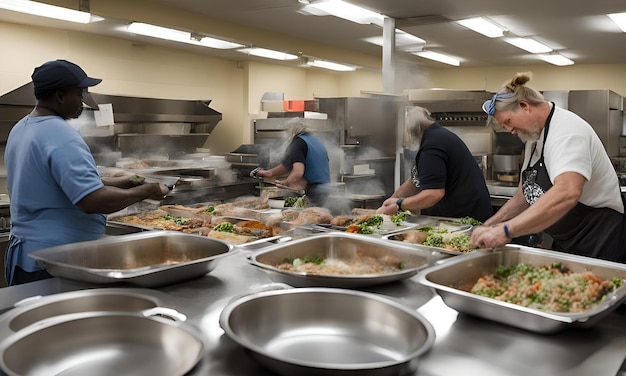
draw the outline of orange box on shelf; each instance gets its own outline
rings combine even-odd
[[[286,111],[296,112],[307,111],[315,111],[315,100],[284,100],[283,103],[283,110]]]

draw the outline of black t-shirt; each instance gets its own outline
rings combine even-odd
[[[420,147],[416,156],[417,177],[421,189],[445,189],[445,196],[433,207],[422,210],[422,214],[435,216],[456,217],[469,216],[483,222],[493,215],[490,196],[481,170],[465,143],[455,134],[437,123],[435,123],[425,130]]]
[[[308,150],[308,146],[306,142],[302,139],[298,137],[294,137],[289,145],[281,162],[288,170],[291,170],[293,164],[298,162],[306,164],[306,157]]]

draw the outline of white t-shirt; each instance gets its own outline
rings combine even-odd
[[[574,113],[564,109],[556,107],[550,123],[545,147],[544,160],[551,182],[558,176],[566,172],[575,172],[585,177],[586,181],[579,202],[591,207],[599,208],[606,207],[624,213],[618,177],[606,152],[599,138],[591,126],[584,120]],[[544,135],[543,131],[532,158],[531,165],[535,164],[541,155]],[[533,143],[527,142],[523,167],[527,166]]]

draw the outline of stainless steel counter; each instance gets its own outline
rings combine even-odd
[[[626,309],[622,307],[591,329],[573,328],[561,333],[550,335],[537,334],[457,313],[448,307],[429,289],[411,279],[365,290],[394,298],[409,307],[415,308],[431,322],[435,329],[437,338],[431,351],[421,358],[417,374],[429,376],[469,375],[492,376],[519,375],[583,376],[594,375],[616,375],[626,354]],[[188,316],[188,322],[196,327],[206,338],[207,349],[204,358],[188,375],[237,376],[274,375],[264,369],[242,348],[225,336],[218,322],[221,309],[235,296],[270,287],[273,283],[263,271],[248,264],[246,258],[249,251],[242,251],[220,260],[212,272],[200,278],[157,289],[144,289],[146,293],[160,300],[164,305],[178,310]],[[23,285],[0,289],[0,309],[10,308],[15,302],[28,297],[98,287],[55,278]],[[7,333],[1,332],[0,338],[5,338]]]

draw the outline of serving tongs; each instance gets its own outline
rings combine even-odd
[[[286,190],[297,193],[303,196],[305,195],[305,191],[287,186],[276,182],[267,180],[259,179],[262,183],[275,186],[277,188]]]

